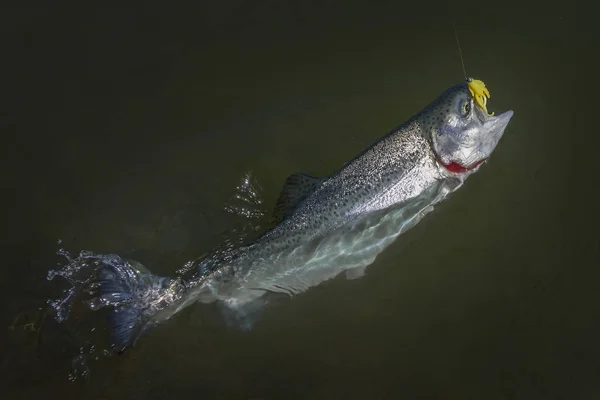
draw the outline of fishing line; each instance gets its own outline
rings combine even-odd
[[[470,83],[470,78],[467,77],[465,65],[463,57],[458,34],[455,22],[453,22],[453,26],[456,40],[460,57],[462,67],[464,76],[466,81]]]

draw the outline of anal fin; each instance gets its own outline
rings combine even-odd
[[[256,320],[262,311],[267,301],[261,297],[250,302],[240,306],[231,306],[225,303],[220,302],[218,306],[227,326],[242,331],[250,331],[254,326]]]
[[[351,280],[362,278],[365,274],[366,267],[362,266],[361,267],[357,267],[349,269],[348,268],[345,272],[346,279]]]

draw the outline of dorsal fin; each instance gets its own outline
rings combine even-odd
[[[278,223],[279,222],[288,216],[295,210],[296,206],[311,194],[320,186],[324,179],[301,173],[296,173],[291,175],[286,179],[274,209],[272,218],[272,222]]]

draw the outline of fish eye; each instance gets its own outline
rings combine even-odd
[[[469,114],[471,110],[471,101],[468,99],[464,99],[461,106],[461,113],[463,117],[467,117]]]

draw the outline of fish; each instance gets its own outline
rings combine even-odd
[[[121,354],[131,348],[144,333],[166,321],[185,308],[197,303],[210,304],[215,302],[222,311],[228,325],[243,330],[250,330],[272,296],[281,295],[292,297],[341,274],[348,279],[359,279],[380,253],[394,242],[397,237],[418,223],[440,203],[456,190],[489,159],[503,135],[514,113],[511,109],[497,116],[488,113],[486,104],[489,92],[481,81],[468,78],[466,82],[453,85],[405,122],[391,130],[329,176],[318,177],[303,173],[293,173],[286,179],[273,211],[273,225],[254,240],[223,252],[216,252],[201,259],[185,274],[173,277],[156,276],[139,263],[114,254],[80,253],[80,262],[92,263],[97,266],[94,290],[96,308],[109,307],[108,317],[112,349]]]

